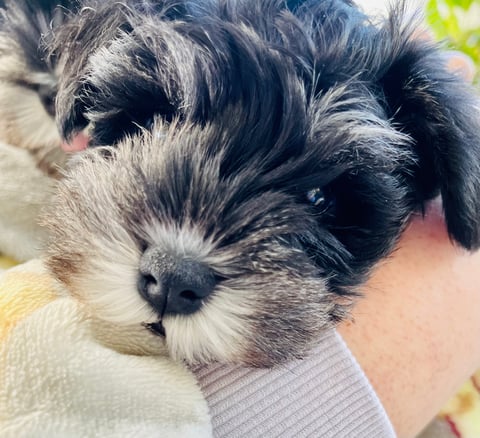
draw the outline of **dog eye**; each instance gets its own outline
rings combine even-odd
[[[314,188],[316,189],[309,190],[306,195],[308,201],[315,206],[319,206],[323,205],[326,201],[326,196],[324,192],[321,188]]]
[[[40,99],[45,109],[50,116],[55,117],[55,94],[39,94]]]
[[[331,194],[327,191],[321,188],[316,188],[309,190],[306,194],[306,198],[310,204],[316,207],[322,212],[326,211],[333,203],[333,198]]]

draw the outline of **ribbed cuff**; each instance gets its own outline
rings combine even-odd
[[[295,361],[269,370],[244,368],[236,366],[214,365],[194,370],[210,408],[215,438],[228,438],[279,437],[286,438],[316,437],[335,438],[395,438],[394,431],[380,402],[365,375],[341,338],[336,331],[332,330],[327,332],[309,357],[301,361]]]

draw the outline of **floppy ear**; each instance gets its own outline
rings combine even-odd
[[[432,42],[422,37],[416,37],[410,32],[397,26],[397,31],[391,18],[390,29],[390,60],[388,55],[384,70],[379,76],[379,82],[384,95],[385,104],[388,114],[398,129],[409,134],[413,140],[413,147],[419,165],[404,177],[412,181],[414,201],[421,203],[441,193],[449,235],[466,248],[472,250],[480,247],[480,112],[479,101],[475,91],[457,74],[447,68],[448,57]]]

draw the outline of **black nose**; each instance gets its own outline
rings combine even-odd
[[[166,255],[156,248],[148,248],[140,260],[140,274],[138,282],[138,288],[140,293],[156,310],[160,315],[171,314],[184,315],[193,313],[198,310],[213,291],[216,283],[214,274],[205,264],[192,260],[176,258]]]

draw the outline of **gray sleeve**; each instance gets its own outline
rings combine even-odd
[[[386,414],[369,382],[345,344],[336,331],[332,330],[327,332],[309,358],[301,361],[294,361],[283,366],[268,370],[219,365],[202,368],[195,371],[210,408],[215,437],[226,438],[280,437],[285,438],[317,437],[328,438],[394,438],[395,434]]]

